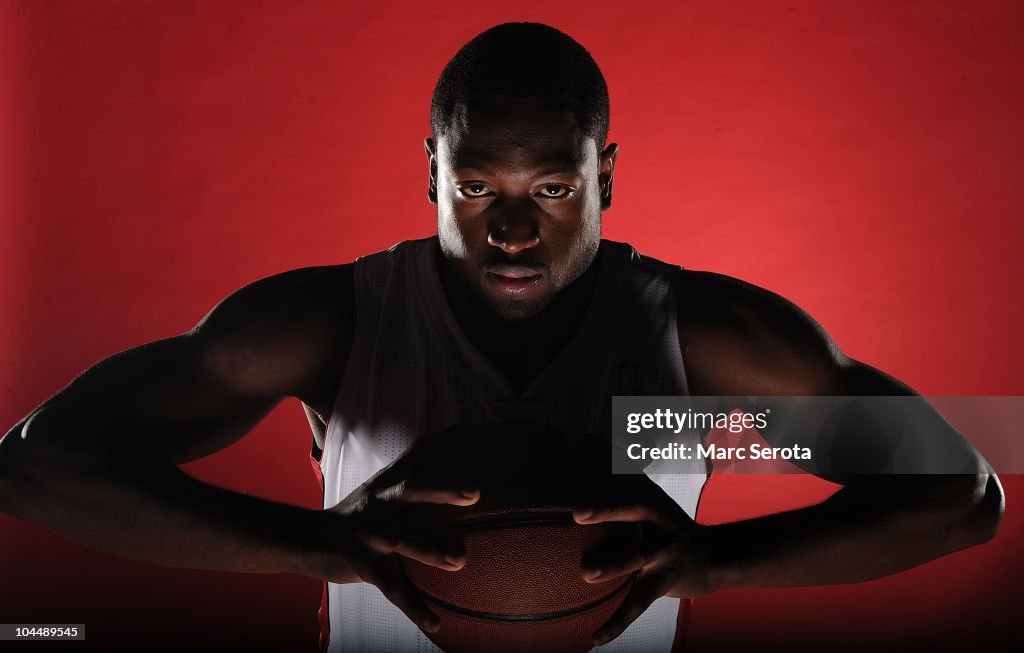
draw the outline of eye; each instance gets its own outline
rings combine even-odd
[[[559,199],[566,198],[572,195],[574,191],[571,187],[561,184],[544,184],[537,193],[542,197],[552,199]]]
[[[458,189],[461,195],[470,198],[483,197],[489,194],[490,190],[486,183],[475,181],[471,181],[459,185]]]

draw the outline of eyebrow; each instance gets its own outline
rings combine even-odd
[[[547,150],[538,152],[536,158],[529,162],[529,171],[533,177],[537,177],[563,173],[578,173],[578,164],[577,153],[570,149],[556,147]],[[469,146],[460,149],[461,151],[451,152],[452,156],[451,166],[453,170],[473,170],[490,175],[499,174],[492,166],[500,161],[494,160],[494,149]]]
[[[547,167],[533,172],[533,176],[538,177],[566,173],[576,173],[577,169],[573,163],[565,160],[552,160],[547,161]],[[489,175],[496,175],[497,173],[492,169],[483,164],[472,161],[465,161],[463,162],[456,162],[453,166],[453,170],[474,170]]]

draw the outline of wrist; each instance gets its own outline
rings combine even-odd
[[[283,559],[288,572],[335,583],[360,582],[361,578],[355,573],[349,553],[353,548],[349,545],[353,536],[353,529],[349,519],[344,515],[332,510],[310,510],[303,516],[302,523],[283,551]]]
[[[736,563],[734,552],[725,540],[727,532],[718,526],[701,526],[701,547],[706,573],[706,580],[710,592],[741,587],[742,583],[740,575],[739,567]]]
[[[327,579],[329,566],[328,557],[333,531],[339,530],[332,517],[338,516],[322,510],[301,510],[291,522],[291,528],[279,533],[273,544],[274,554],[283,573],[290,573],[323,580]]]

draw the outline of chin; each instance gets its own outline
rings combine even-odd
[[[492,312],[497,316],[503,319],[512,320],[524,319],[536,316],[546,308],[549,302],[546,300],[532,301],[528,302],[522,301],[497,301],[492,298],[487,302]]]

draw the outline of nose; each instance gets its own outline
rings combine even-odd
[[[488,231],[488,244],[499,248],[505,253],[513,256],[527,249],[536,247],[540,242],[536,225],[531,222],[519,221],[514,223],[504,222],[492,224]]]

